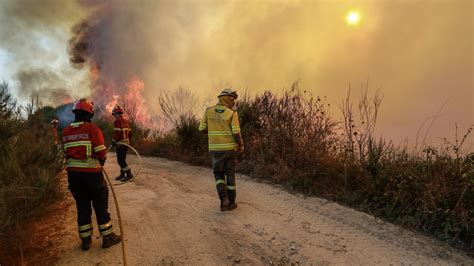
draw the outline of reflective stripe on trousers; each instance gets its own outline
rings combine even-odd
[[[119,170],[123,171],[127,171],[131,169],[130,168],[127,163],[126,160],[128,149],[128,147],[124,145],[118,145],[116,149],[117,159],[117,161],[121,169]]]
[[[232,151],[225,151],[223,152],[211,152],[212,158],[213,170],[216,182],[216,187],[219,197],[221,200],[226,196],[228,196],[230,202],[234,204],[236,197],[235,172],[236,160],[236,152]]]
[[[102,172],[92,173],[68,171],[68,181],[69,185],[68,187],[72,194],[76,202],[77,212],[78,217],[77,219],[79,232],[79,236],[82,238],[92,235],[92,211],[91,204],[93,207],[96,215],[97,223],[99,227],[110,222],[110,215],[108,212],[108,189],[103,176]]]

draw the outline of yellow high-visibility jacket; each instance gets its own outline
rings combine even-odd
[[[209,151],[233,151],[237,150],[237,142],[232,135],[240,133],[240,126],[237,112],[221,104],[218,104],[206,109],[199,127],[200,131],[208,130]]]

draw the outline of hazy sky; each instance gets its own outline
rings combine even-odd
[[[280,91],[299,79],[302,88],[320,96],[327,96],[335,116],[341,113],[338,108],[350,84],[353,88],[353,96],[358,96],[362,85],[368,80],[372,93],[380,87],[384,97],[377,131],[398,142],[408,137],[412,142],[422,123],[439,112],[437,120],[430,132],[430,137],[453,137],[455,122],[463,130],[474,123],[473,41],[474,29],[473,0],[450,0],[394,1],[390,0],[352,1],[307,0],[303,1],[211,1],[131,0],[100,1],[104,6],[90,5],[95,1],[25,0],[0,0],[0,76],[13,86],[18,95],[28,98],[31,93],[41,91],[45,102],[60,101],[70,93],[74,98],[90,93],[87,68],[80,69],[70,66],[67,49],[72,27],[83,19],[101,19],[100,52],[104,54],[104,71],[117,78],[125,73],[136,75],[145,82],[145,95],[151,110],[156,109],[158,92],[183,86],[192,90],[203,98],[214,96],[221,87],[230,85],[241,90],[248,88],[252,94],[267,90]],[[361,17],[360,24],[351,27],[344,20],[350,10],[358,10]]]

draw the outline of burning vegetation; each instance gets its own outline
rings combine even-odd
[[[472,251],[474,247],[474,155],[461,151],[472,130],[472,125],[463,136],[438,147],[427,146],[411,152],[405,147],[396,147],[391,142],[375,136],[374,130],[381,98],[369,99],[366,94],[359,105],[360,117],[356,115],[348,98],[342,104],[343,120],[339,121],[331,117],[330,106],[323,98],[310,98],[295,86],[280,96],[268,91],[252,99],[244,96],[238,106],[246,152],[241,157],[240,171],[249,175],[285,185],[288,189],[333,200],[384,218],[390,221],[431,234],[456,246]],[[73,27],[68,49],[70,62],[75,67],[89,72],[91,96],[95,105],[97,122],[109,141],[113,130],[110,114],[114,105],[122,105],[132,123],[133,145],[148,155],[162,156],[199,165],[209,165],[206,137],[198,131],[199,119],[189,108],[194,108],[197,100],[187,91],[181,90],[174,96],[169,94],[157,99],[173,129],[166,133],[154,129],[162,129],[161,120],[150,113],[144,93],[146,85],[139,67],[132,62],[147,60],[143,57],[135,58],[131,47],[121,47],[119,29],[111,6],[98,6],[91,14]],[[45,196],[57,193],[57,173],[62,165],[45,125],[33,107],[27,115],[20,115],[5,83],[0,89],[0,153],[4,159],[0,164],[0,175],[3,186],[0,191],[0,234],[10,229],[30,214],[32,209],[46,202]],[[66,103],[55,110],[62,127],[72,120],[70,98],[59,86],[46,93],[59,96],[57,103]],[[19,75],[26,84],[40,74],[44,76],[50,73],[27,71]],[[36,145],[19,141],[20,137],[35,140]],[[32,161],[39,162],[35,167],[24,163]]]
[[[152,128],[156,126],[156,121],[150,114],[146,101],[143,95],[145,84],[133,70],[128,68],[126,64],[116,65],[111,65],[114,47],[107,45],[108,31],[108,24],[112,23],[112,18],[109,12],[104,9],[99,9],[87,19],[75,25],[72,30],[73,35],[69,42],[70,63],[79,68],[87,67],[90,72],[92,96],[98,116],[109,116],[113,107],[119,105],[125,108],[131,121],[142,127]]]

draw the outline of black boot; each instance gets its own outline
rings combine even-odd
[[[89,237],[81,238],[82,243],[81,245],[81,249],[84,251],[89,250],[91,245],[91,239],[92,239],[90,235]]]
[[[110,235],[103,236],[103,239],[102,248],[107,248],[112,246],[120,242],[121,242],[121,236],[118,236],[113,233],[108,234]]]
[[[121,180],[125,178],[125,172],[124,171],[120,171],[120,175],[116,177],[115,176],[115,180]]]
[[[130,169],[125,172],[126,176],[120,180],[122,181],[120,182],[126,182],[133,178],[134,177],[132,173],[131,174],[131,169]]]
[[[229,210],[229,206],[230,204],[229,200],[227,196],[224,196],[221,200],[221,204],[220,209],[221,211],[225,211]]]
[[[228,210],[232,210],[237,208],[237,204],[234,202],[232,203],[230,203]]]

